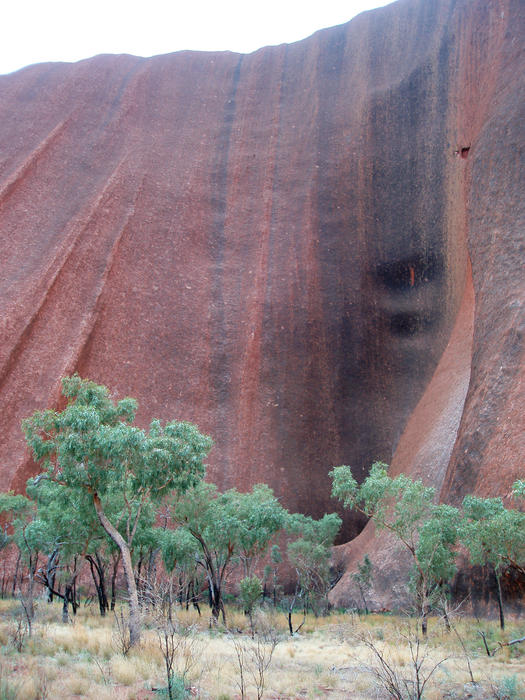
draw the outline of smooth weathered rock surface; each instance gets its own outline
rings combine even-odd
[[[222,487],[268,481],[288,507],[317,515],[334,508],[327,473],[334,464],[349,463],[362,475],[375,458],[394,463],[393,468],[424,476],[454,503],[467,491],[504,495],[523,470],[523,261],[524,4],[518,0],[403,0],[292,45],[266,48],[249,55],[185,52],[148,59],[105,55],[75,64],[42,64],[0,78],[0,201],[2,337],[0,345],[0,488],[22,488],[32,469],[20,430],[20,419],[57,401],[60,376],[76,371],[140,401],[139,420],[178,418],[192,420],[215,438],[208,476]],[[345,540],[356,534],[363,524],[347,515]],[[350,567],[358,549],[358,541],[340,552]]]

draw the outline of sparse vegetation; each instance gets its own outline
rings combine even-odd
[[[406,633],[409,623],[405,617],[372,613],[360,619],[351,614],[339,613],[317,618],[309,613],[299,635],[288,637],[285,617],[271,606],[263,616],[272,638],[262,635],[259,641],[262,653],[256,654],[257,636],[252,641],[249,623],[241,608],[228,607],[231,633],[220,627],[210,628],[192,607],[187,611],[176,606],[174,627],[167,630],[176,646],[173,668],[173,698],[182,688],[196,698],[239,697],[239,668],[235,645],[243,647],[245,658],[244,694],[246,698],[277,698],[328,697],[338,700],[350,697],[360,700],[381,697],[376,665],[378,651],[399,679],[413,689],[415,637]],[[13,600],[4,600],[0,602],[1,684],[5,697],[33,700],[44,697],[55,698],[144,698],[168,697],[165,660],[159,641],[157,621],[146,616],[140,645],[125,656],[113,645],[111,616],[101,617],[94,608],[79,607],[74,624],[61,624],[61,605],[59,601],[37,608],[32,636],[20,653],[11,646],[8,630],[20,604]],[[478,631],[480,626],[470,617],[454,621],[468,652],[476,684],[474,693],[463,650],[456,636],[447,632],[437,617],[430,626],[426,641],[420,640],[419,659],[425,658],[422,674],[439,664],[425,685],[423,697],[430,699],[475,697],[484,700],[524,697],[525,651],[522,644],[502,648],[493,657],[487,658]],[[496,621],[482,625],[489,629],[492,646],[519,637],[522,626],[508,619],[506,631],[501,632]],[[274,646],[270,664],[265,668],[273,638],[282,640]],[[258,674],[260,665],[263,669],[262,682]],[[412,631],[416,625],[415,619],[410,622]],[[296,615],[294,625],[303,616]]]
[[[416,617],[374,614],[369,612],[368,593],[374,574],[368,553],[352,574],[366,617],[331,612],[328,594],[341,572],[331,567],[331,550],[342,520],[333,512],[318,520],[286,511],[266,484],[256,484],[248,494],[231,489],[222,493],[204,479],[204,461],[212,442],[189,423],[152,423],[148,432],[132,426],[136,405],[132,399],[114,402],[107,389],[75,376],[63,379],[65,410],[37,412],[23,423],[27,440],[44,471],[27,483],[27,496],[0,493],[0,550],[3,562],[0,610],[0,697],[41,700],[49,697],[144,698],[288,698],[311,697],[355,698],[390,697],[405,700],[475,697],[479,700],[522,698],[525,649],[523,630],[511,619],[505,630],[500,580],[505,570],[525,575],[524,481],[515,482],[511,495],[519,507],[511,509],[500,499],[465,498],[461,509],[437,503],[435,490],[403,475],[391,479],[384,464],[376,463],[361,486],[346,466],[333,469],[333,495],[374,520],[378,529],[390,530],[413,557],[410,585]],[[451,616],[449,588],[461,546],[473,563],[490,566],[496,578],[501,625]],[[200,612],[206,601],[211,609],[213,625]],[[288,579],[279,580],[282,557]]]

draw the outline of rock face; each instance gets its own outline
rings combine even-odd
[[[2,336],[0,347],[0,488],[21,489],[33,469],[19,428],[22,417],[57,402],[60,376],[76,371],[140,402],[139,421],[178,418],[194,421],[216,441],[209,462],[209,478],[223,488],[267,481],[288,507],[318,516],[334,508],[327,473],[334,464],[347,463],[363,476],[372,461],[380,458],[439,487],[444,500],[456,502],[467,492],[504,495],[523,469],[523,286],[525,65],[523,50],[525,5],[519,0],[403,0],[297,43],[262,49],[250,55],[185,52],[145,59],[128,56],[100,56],[75,64],[41,64],[0,78],[0,201]],[[364,524],[347,514],[344,540],[356,535]],[[350,565],[369,527],[341,555]]]

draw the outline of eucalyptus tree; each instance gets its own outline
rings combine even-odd
[[[288,616],[291,634],[291,616],[297,596],[302,599],[305,614],[310,606],[317,616],[320,607],[327,606],[327,594],[331,586],[330,573],[330,563],[333,544],[341,525],[341,518],[335,513],[331,513],[318,520],[301,514],[294,514],[290,515],[287,529],[290,535],[297,537],[287,544],[288,559],[296,571],[296,590],[289,607]]]
[[[26,486],[26,492],[36,506],[36,523],[40,523],[39,534],[39,546],[43,554],[47,555],[47,564],[36,571],[36,579],[48,589],[48,599],[50,602],[55,595],[63,600],[62,614],[63,623],[69,621],[69,603],[75,615],[78,607],[76,591],[76,583],[86,556],[93,540],[102,532],[100,525],[86,493],[82,492],[78,493],[62,485],[50,480],[37,477],[29,479]],[[56,583],[57,576],[63,579],[64,587],[63,591],[58,590]]]
[[[249,616],[251,635],[253,639],[255,631],[254,625],[253,614],[257,604],[263,596],[263,588],[261,580],[256,575],[243,578],[240,582],[239,589],[239,595],[245,614]]]
[[[30,542],[31,538],[29,532],[27,538],[25,532],[31,524],[35,514],[34,504],[25,496],[11,492],[0,493],[0,516],[4,525],[0,529],[0,550],[4,549],[14,542],[17,547],[18,552],[13,580],[12,593],[15,597],[18,580],[18,573],[22,560],[28,567],[29,577],[27,597],[24,601],[21,589],[20,591],[21,601],[25,611],[29,629],[34,615],[33,594],[34,575],[38,559],[38,549],[33,548]]]
[[[87,497],[102,527],[120,551],[129,601],[129,620],[130,642],[134,646],[140,639],[140,621],[138,597],[131,556],[131,549],[143,509],[151,502],[155,503],[174,490],[181,492],[194,485],[204,476],[205,468],[203,462],[211,447],[211,440],[199,432],[195,426],[185,422],[170,422],[163,427],[158,419],[153,421],[147,431],[133,425],[138,403],[129,397],[116,402],[110,396],[107,388],[75,375],[62,379],[62,394],[67,404],[62,411],[48,410],[38,411],[23,422],[23,430],[34,457],[43,469],[43,477],[70,490],[79,499]],[[124,503],[123,513],[115,519],[108,511],[107,502],[116,492]]]
[[[375,462],[366,478],[360,486],[353,476],[350,467],[344,465],[334,468],[330,473],[333,480],[332,495],[342,501],[345,506],[355,509],[374,521],[377,529],[390,531],[410,553],[413,565],[412,581],[421,615],[422,632],[426,634],[428,613],[436,593],[452,576],[455,570],[456,545],[459,533],[460,519],[458,510],[450,506],[435,503],[436,493],[434,488],[425,486],[420,480],[414,481],[402,473],[393,479],[387,472],[387,465],[381,462]]]
[[[2,520],[2,524],[0,527],[0,550],[7,546],[12,540],[9,532],[12,527],[14,520],[21,514],[31,509],[32,505],[29,499],[20,494],[15,494],[11,491],[7,492],[0,492],[0,516]]]
[[[511,568],[525,576],[525,513],[518,510],[505,507],[501,498],[484,498],[468,495],[463,500],[462,542],[469,552],[471,563],[490,567],[494,572],[501,630],[505,625],[501,584],[501,577],[505,569]],[[519,481],[514,485],[515,495],[519,496]]]
[[[52,536],[47,523],[39,519],[33,506],[30,510],[26,510],[17,517],[13,523],[14,534],[13,538],[19,550],[22,560],[27,567],[28,573],[28,584],[25,599],[20,589],[20,597],[25,613],[29,627],[34,617],[34,586],[38,563],[40,554],[47,552],[49,540]]]
[[[199,543],[184,526],[173,529],[157,529],[157,536],[163,562],[169,577],[167,595],[168,608],[171,612],[171,606],[174,600],[178,598],[181,606],[185,599],[187,608],[191,602],[200,616],[200,608],[198,602],[198,573]],[[177,588],[174,596],[174,580],[177,576]]]
[[[447,504],[432,505],[429,517],[422,524],[419,531],[419,539],[416,548],[411,582],[422,605],[423,613],[427,612],[429,607],[437,607],[441,608],[447,628],[450,629],[446,602],[449,596],[450,583],[456,573],[457,547],[462,529],[462,520],[460,511],[456,508]],[[426,631],[426,617],[424,613],[422,622],[424,631]]]
[[[279,503],[268,486],[261,484],[255,485],[249,493],[241,493],[234,489],[219,493],[215,485],[202,482],[181,496],[173,505],[171,515],[175,524],[189,533],[197,544],[196,562],[205,573],[208,584],[212,614],[215,621],[222,615],[225,625],[226,618],[223,600],[223,588],[226,577],[234,563],[241,562],[246,576],[250,576],[256,561],[264,555],[271,542],[284,527],[287,520],[287,512]]]
[[[228,492],[235,511],[238,524],[238,554],[243,570],[244,578],[251,578],[254,574],[254,569],[261,559],[266,553],[270,544],[275,541],[276,536],[285,528],[288,522],[289,514],[282,506],[269,486],[263,483],[254,485],[251,491],[246,493],[240,493],[233,490]]]
[[[357,564],[357,572],[354,572],[351,577],[357,586],[362,599],[364,612],[368,615],[369,612],[368,605],[365,594],[370,588],[372,580],[372,574],[373,566],[368,554],[365,554],[363,561]]]
[[[282,555],[281,550],[278,544],[274,544],[271,548],[270,553],[270,563],[264,567],[263,592],[263,598],[267,596],[266,589],[266,583],[270,576],[272,577],[272,599],[273,605],[275,608],[277,604],[278,588],[277,580],[278,572],[278,566],[282,561]]]

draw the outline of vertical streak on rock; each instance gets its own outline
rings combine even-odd
[[[264,326],[268,311],[269,279],[269,265],[271,242],[275,222],[274,199],[276,180],[277,159],[280,143],[283,93],[286,76],[286,66],[287,46],[282,56],[278,61],[279,67],[279,77],[277,89],[273,91],[270,103],[266,107],[271,120],[268,129],[268,138],[260,188],[256,195],[260,199],[261,215],[259,226],[254,222],[250,236],[257,240],[255,255],[251,277],[254,281],[245,300],[247,335],[244,339],[244,350],[241,358],[236,405],[237,449],[232,452],[232,458],[237,466],[242,465],[247,472],[248,482],[255,483],[259,476],[253,471],[254,459],[253,448],[260,440],[261,433],[265,434],[265,428],[267,407],[264,403],[265,394],[262,379],[265,361],[263,356]]]
[[[210,323],[211,327],[209,333],[213,346],[210,363],[210,380],[212,395],[212,400],[217,407],[215,418],[217,429],[214,438],[218,449],[228,454],[227,446],[231,438],[228,432],[228,407],[230,396],[232,370],[229,344],[230,336],[227,319],[223,286],[224,280],[225,251],[227,239],[225,227],[227,215],[230,159],[230,151],[233,126],[236,114],[236,100],[243,59],[241,54],[234,70],[231,83],[224,107],[221,130],[217,139],[211,186],[212,197],[214,201],[212,227],[209,238],[209,253],[212,260],[212,269]],[[231,464],[225,464],[225,477],[230,476]]]
[[[460,59],[456,85],[460,95],[457,150],[468,147],[468,158],[458,160],[458,167],[465,168],[468,236],[476,304],[471,379],[459,432],[441,494],[444,500],[458,504],[468,492],[490,497],[497,494],[508,495],[512,482],[523,474],[525,395],[523,373],[525,350],[525,289],[523,285],[523,262],[525,254],[525,200],[523,196],[523,173],[525,169],[525,154],[523,148],[523,125],[525,118],[525,85],[523,81],[523,37],[525,33],[525,6],[521,2],[501,1],[482,4],[478,10],[483,20],[469,13],[467,7],[462,7],[457,16],[460,38],[457,49]]]

